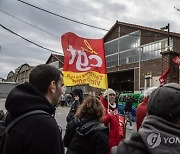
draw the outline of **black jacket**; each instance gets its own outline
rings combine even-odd
[[[64,149],[62,141],[61,133],[59,129],[56,120],[52,117],[55,113],[55,109],[40,92],[29,83],[25,83],[18,86],[12,90],[8,96],[6,101],[5,106],[9,113],[6,119],[5,125],[7,125],[15,118],[29,111],[37,110],[41,110],[45,111],[49,113],[49,115],[45,114],[38,114],[29,116],[25,118],[10,129],[7,150],[7,154],[64,154]]]
[[[64,138],[64,143],[67,148],[68,146],[67,153],[68,154],[108,154],[109,149],[108,140],[108,129],[102,124],[96,121],[88,121],[85,119],[74,119],[74,120],[69,123],[68,123],[66,131]]]
[[[67,123],[68,123],[74,119],[74,116],[77,110],[80,105],[81,104],[79,100],[75,100],[72,104],[68,114],[66,118]]]
[[[132,112],[132,110],[133,100],[130,98],[128,98],[125,104],[125,106],[124,111],[127,112]]]
[[[151,115],[150,115],[144,119],[142,126],[143,127],[139,129],[139,132],[132,134],[132,136],[127,140],[122,141],[118,146],[117,150],[118,149],[116,154],[179,154],[180,152],[180,126],[176,125],[165,120],[161,118]],[[111,153],[114,154],[116,153]]]

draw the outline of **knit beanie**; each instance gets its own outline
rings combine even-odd
[[[168,84],[162,85],[152,92],[149,98],[148,103],[148,114],[150,115],[154,115],[162,118],[170,122],[172,122],[179,116],[180,118],[180,85],[175,83],[170,83]]]
[[[106,96],[110,94],[115,94],[116,95],[115,91],[112,89],[111,88],[107,89],[104,93],[104,96]]]

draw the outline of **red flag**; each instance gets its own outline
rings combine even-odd
[[[173,57],[173,62],[179,65],[180,65],[180,59],[177,55],[174,59]]]
[[[159,80],[161,85],[165,84],[165,78],[169,72],[169,68],[167,68],[160,77]]]
[[[67,86],[79,85],[84,84],[88,84],[91,86],[100,88],[107,89],[107,76],[106,65],[105,60],[104,45],[103,39],[92,39],[82,38],[74,34],[74,33],[69,32],[62,35],[61,40],[63,50],[64,54],[64,65],[63,69],[64,79],[64,84]]]

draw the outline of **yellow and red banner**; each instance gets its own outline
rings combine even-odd
[[[105,89],[107,89],[108,86],[107,81],[106,60],[105,59],[104,44],[103,39],[89,39],[80,37],[74,34],[74,33],[69,32],[62,35],[61,40],[63,50],[64,54],[64,68],[63,66],[64,82],[65,86],[71,86],[78,85],[87,84],[90,86]]]

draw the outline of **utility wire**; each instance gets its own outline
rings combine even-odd
[[[4,29],[17,36],[25,40],[26,41],[31,43],[41,48],[51,52],[52,53],[59,54],[63,56],[65,56],[63,54],[56,51],[54,51],[50,49],[44,47],[38,44],[33,42],[34,41],[31,41],[16,33],[6,27],[1,24],[0,25],[3,29]],[[166,48],[161,48],[164,49]],[[110,54],[109,56],[111,56]]]
[[[36,6],[28,3],[21,0],[17,0],[20,2],[35,8],[38,9],[39,9],[46,12],[59,17],[73,22],[84,25],[90,27],[106,31],[110,31],[109,30],[102,28],[101,28],[87,24],[86,24],[82,22],[77,21],[63,16],[59,15],[49,11]],[[139,36],[141,35],[130,34],[124,33],[120,33],[123,34],[130,36],[138,36],[141,37]],[[154,37],[154,35],[150,36],[149,35],[147,36],[143,35],[145,36],[141,36],[142,37]],[[114,33],[118,34],[121,32],[111,32]],[[162,36],[155,36],[158,37],[164,37]],[[164,34],[162,35],[166,35],[168,34]]]
[[[180,9],[174,6],[174,8],[178,11],[180,11]]]
[[[12,15],[0,9],[0,12],[6,13],[5,14],[10,16],[16,19],[29,25],[35,28],[39,29],[39,30],[51,35],[57,38],[61,38],[47,31],[42,29],[27,22]]]
[[[44,0],[46,1],[50,3],[51,3],[65,7],[70,9],[84,13],[92,16],[104,19],[109,21],[114,22],[114,21],[104,18],[96,16],[98,15],[88,13],[88,12],[81,10],[77,9],[64,5],[54,2],[48,0]]]
[[[56,51],[54,51],[45,47],[42,46],[38,44],[33,42],[34,41],[31,41],[20,35],[14,32],[8,28],[4,26],[1,24],[0,25],[1,27],[6,30],[19,37],[26,41],[31,43],[43,49],[51,52],[52,53],[63,55],[63,54]]]
[[[42,46],[27,39],[14,32],[7,28],[2,25],[0,26],[12,33],[16,35],[29,42],[39,47],[49,51],[52,52],[60,54],[59,53],[59,52],[54,51],[50,49],[46,48]],[[12,17],[16,18],[16,19],[21,21],[31,26],[40,30],[53,36],[57,38],[59,38],[59,37],[44,30],[27,22],[12,15],[2,10],[0,10],[2,12]],[[140,35],[129,34],[127,35],[135,36],[139,36],[140,37]],[[141,37],[145,37],[146,36],[141,36]],[[118,33],[120,32],[116,32],[114,33]],[[26,2],[21,2],[24,3]],[[19,1],[21,0],[17,0]]]
[[[49,11],[36,6],[28,3],[21,0],[17,0],[20,2],[35,8],[38,9],[39,9],[46,12],[59,17],[73,22],[84,25],[90,27],[95,28],[100,30],[109,31],[107,29],[101,28],[94,26],[81,22],[68,18],[55,13]]]

